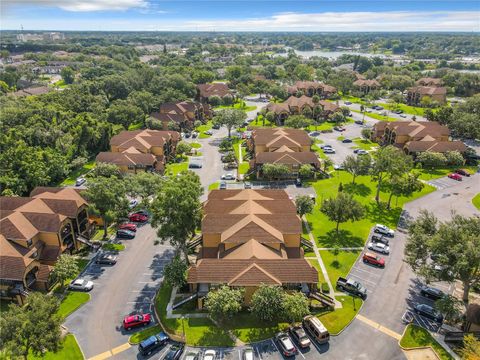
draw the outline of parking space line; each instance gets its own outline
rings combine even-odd
[[[302,356],[303,359],[305,359],[305,357],[301,351],[300,351],[299,347],[296,346],[293,342],[292,340],[292,343],[296,349],[298,353]]]
[[[130,348],[132,346],[128,342],[124,344],[112,349],[111,352],[114,356],[115,355],[124,351]]]
[[[278,352],[281,354],[282,354],[276,344],[274,340],[272,339],[270,339],[273,344]]]
[[[109,350],[102,353],[88,359],[89,360],[102,360],[110,358],[112,356],[112,352]]]
[[[354,275],[349,277],[353,279],[354,280],[358,280],[356,281],[370,283],[374,285],[378,284],[377,283],[377,282],[366,279],[363,278],[357,275]]]
[[[157,291],[155,290],[133,290],[130,292],[139,293],[154,293]]]
[[[260,359],[260,360],[264,360],[263,359],[260,352],[257,347],[254,347],[255,351],[256,349],[257,354]]]
[[[400,340],[403,336],[399,334],[392,330],[385,327],[378,323],[363,316],[364,315],[357,314],[356,318],[359,320],[372,327],[395,339]]]
[[[368,270],[360,269],[355,267],[350,270],[352,271],[358,271],[365,272],[371,275],[375,276],[380,277],[381,275],[374,272],[366,271]]]
[[[127,304],[151,304],[151,301],[129,301],[131,302],[127,302]]]

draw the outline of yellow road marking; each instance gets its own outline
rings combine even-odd
[[[115,355],[128,349],[132,346],[127,342],[128,343],[126,343],[115,348],[111,350],[112,354]]]
[[[88,359],[89,360],[104,360],[109,358],[117,354],[129,349],[131,346],[128,342],[126,343],[121,345],[117,347],[110,350],[104,352]]]
[[[402,336],[396,332],[383,326],[378,323],[363,316],[359,314],[356,317],[357,319],[374,328],[393,338],[397,340],[400,340]]]
[[[92,357],[87,360],[102,360],[107,359],[112,356],[112,352],[109,350],[93,357]]]

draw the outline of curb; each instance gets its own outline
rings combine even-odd
[[[85,302],[81,304],[81,305],[71,312],[66,316],[65,317],[64,319],[63,317],[64,323],[68,317],[77,311],[85,305],[91,300],[91,296],[88,292],[87,294],[89,297],[89,299]]]
[[[332,336],[339,336],[346,328],[350,326],[352,322],[356,319],[357,315],[361,310],[363,307],[365,303],[366,302],[362,300],[362,303],[357,313],[338,333],[334,334],[329,334]]]

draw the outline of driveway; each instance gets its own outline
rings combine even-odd
[[[134,312],[148,312],[152,310],[152,300],[163,278],[163,267],[173,255],[173,249],[167,245],[153,245],[156,238],[155,231],[148,223],[138,229],[135,239],[121,241],[127,248],[119,254],[117,264],[113,266],[100,266],[92,263],[85,271],[83,277],[94,282],[94,288],[91,292],[91,300],[67,318],[64,325],[75,335],[86,359],[111,350],[125,344],[130,336],[134,331],[127,332],[122,329],[121,324],[124,316]],[[121,353],[122,357],[128,355]]]

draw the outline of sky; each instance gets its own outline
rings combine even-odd
[[[381,1],[349,0],[220,0],[82,0],[0,0],[0,30],[19,30],[22,25],[25,30],[63,30],[120,31],[258,31],[363,32],[368,31],[387,32],[419,31],[480,32],[480,0],[385,0]]]

